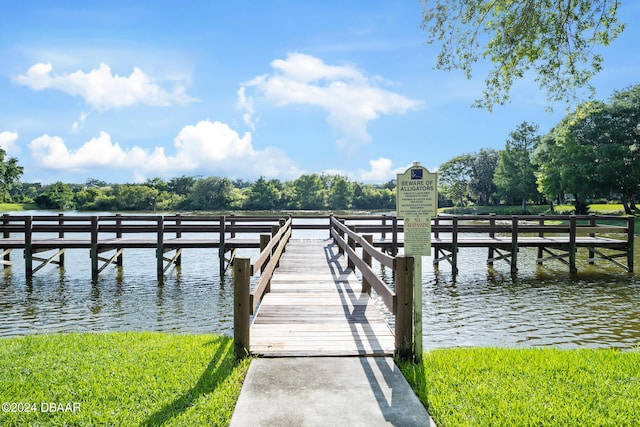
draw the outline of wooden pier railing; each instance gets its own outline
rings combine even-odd
[[[359,235],[348,228],[333,216],[330,220],[330,235],[342,254],[346,254],[348,260],[347,271],[358,268],[362,276],[362,293],[369,294],[374,290],[395,318],[395,354],[405,358],[413,357],[412,335],[413,331],[413,258],[401,256],[392,257],[379,251],[371,244],[372,240],[371,235]],[[234,286],[234,345],[236,357],[241,358],[251,354],[251,316],[256,314],[256,310],[263,296],[269,292],[269,283],[291,236],[291,218],[272,236],[263,236],[263,249],[254,262],[247,258],[236,258],[233,266]],[[372,257],[378,260],[381,264],[393,269],[395,280],[395,291],[382,281],[371,268]],[[259,269],[263,270],[255,285],[251,289],[251,276],[256,275]],[[301,282],[297,284],[297,292],[306,292],[309,285]],[[328,279],[337,288],[345,279]],[[327,347],[326,335],[321,333],[322,346]],[[300,340],[313,341],[313,336],[305,335]],[[362,248],[362,257],[356,253],[356,245]],[[343,309],[351,316],[348,302]],[[320,314],[314,307],[312,311],[314,318]],[[297,310],[288,306],[277,310]],[[297,336],[294,331],[289,338],[294,340]],[[273,326],[275,330],[280,320],[276,320]],[[324,328],[328,325],[322,323],[317,327]],[[327,280],[316,278],[312,282]],[[311,319],[305,319],[301,322],[311,322]],[[352,331],[355,337],[359,335],[356,331]],[[346,314],[339,311],[341,318]],[[340,276],[349,273],[342,271]]]

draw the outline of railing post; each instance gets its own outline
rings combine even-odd
[[[271,240],[271,236],[262,234],[261,236],[260,234],[260,253],[262,253]],[[263,273],[264,269],[264,268],[269,262],[273,253],[273,251],[272,250],[272,254],[270,254],[263,264],[261,268],[261,274]],[[270,286],[271,280],[269,280],[266,285],[265,288],[265,293],[270,292]],[[273,229],[272,227],[272,231],[273,233]]]
[[[365,264],[370,268],[372,264],[372,258],[371,254],[366,251],[363,246],[362,254],[362,258]],[[362,287],[362,291],[370,294],[371,290],[371,285],[368,280],[365,279],[364,274],[363,276]],[[373,241],[373,235],[363,235],[363,239],[371,245]]]
[[[58,217],[58,224],[60,228],[58,235],[60,239],[64,238],[65,233],[64,232],[63,228],[64,224],[64,214],[59,212]],[[63,268],[65,261],[64,247],[61,247],[57,249],[61,252],[58,258],[59,266]]]
[[[117,239],[121,239],[123,235],[121,230],[122,222],[122,213],[118,213],[114,216],[116,216],[116,237]],[[116,264],[119,268],[123,266],[123,254],[121,253],[117,256],[116,260]],[[121,248],[117,248],[118,252]]]
[[[595,264],[595,252],[593,248],[594,247],[589,247],[588,250],[588,264]],[[597,224],[595,214],[591,213],[593,214],[590,214],[589,222],[589,226],[592,227],[596,227]],[[589,237],[595,237],[597,233],[593,232],[589,232]]]
[[[538,265],[542,265],[543,261],[542,262],[543,256],[543,248],[541,245],[537,250],[537,258],[536,262]],[[540,218],[538,222],[538,225],[543,228],[545,224],[545,220],[544,216],[546,216],[542,213],[538,215],[540,216]],[[538,234],[538,237],[543,238],[544,236],[544,231],[540,230]]]
[[[345,234],[343,230],[339,228],[338,233],[339,237],[343,240],[344,240],[344,236]],[[338,249],[339,255],[344,255],[344,249],[339,244]],[[339,222],[344,225],[345,225],[345,220],[343,219],[339,219]]]
[[[518,269],[517,267],[518,241],[518,227],[519,217],[516,215],[512,215],[512,228],[511,233],[512,233],[511,256],[511,273],[517,273]]]
[[[223,214],[219,218],[219,246],[218,250],[219,260],[219,274],[221,282],[225,281],[224,280],[225,266],[225,256],[226,250],[225,246],[226,224],[226,218]]]
[[[98,246],[98,233],[99,229],[98,218],[97,216],[91,216],[91,243],[90,252],[91,264],[92,280],[97,280],[99,272]]]
[[[182,222],[180,216],[182,215],[178,213],[177,215],[176,213],[176,219],[175,223],[176,227],[176,238],[179,239],[182,237],[181,226]],[[177,266],[181,266],[182,253],[180,247],[175,250],[179,252],[175,260],[175,265]]]
[[[164,230],[164,216],[159,216],[156,218],[157,222],[157,276],[158,280],[162,280],[164,273],[164,246],[163,242]]]
[[[457,274],[458,272],[457,262],[458,244],[458,217],[453,215],[452,222],[452,245],[451,250],[452,250],[451,254],[452,274]]]
[[[395,215],[392,220],[392,249],[391,247],[392,252],[392,256],[396,256],[398,252],[398,219]]]
[[[575,215],[570,215],[569,246],[569,263],[570,273],[577,273],[576,262],[576,249],[577,251],[576,242],[576,232],[577,220]]]
[[[490,239],[495,237],[495,233],[493,230],[495,226],[495,218],[496,214],[494,213],[490,213],[490,220],[489,220],[491,232],[490,230],[489,235]],[[489,246],[488,251],[488,260],[487,264],[489,265],[493,265],[494,252],[494,248],[491,246]]]
[[[11,264],[10,262],[11,258],[10,257],[11,249],[7,249],[5,252],[3,259],[4,261],[4,268],[10,268]],[[10,224],[9,223],[10,215],[5,213],[4,215],[3,213],[3,226],[6,227]],[[8,239],[6,238],[10,238],[10,232],[9,232],[5,230],[3,233],[3,238]]]
[[[414,257],[398,256],[394,260],[394,273],[396,281],[395,332],[395,340],[396,356],[406,359],[415,359],[413,344],[413,315],[414,275]]]
[[[634,230],[635,220],[634,216],[628,216],[627,235],[627,262],[628,272],[632,273],[634,269]]]
[[[247,357],[250,352],[250,327],[249,323],[251,310],[250,303],[250,258],[235,258],[233,265],[234,301],[234,350],[236,359],[241,359]]]
[[[32,243],[33,221],[33,217],[28,215],[25,219],[25,247],[24,251],[25,265],[25,274],[28,279],[32,277],[33,273],[33,254]]]
[[[348,238],[348,245],[354,252],[356,248],[356,243],[354,239],[350,236]],[[347,263],[349,268],[353,270],[355,269],[355,264],[351,256],[346,257],[348,261]],[[351,226],[348,228],[353,231],[353,227]]]

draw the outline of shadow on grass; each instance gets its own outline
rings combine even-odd
[[[177,417],[189,408],[202,396],[213,392],[230,374],[235,366],[235,359],[233,351],[233,339],[225,337],[219,337],[206,345],[216,345],[219,347],[195,385],[172,402],[152,414],[140,424],[140,426],[147,427],[161,426],[173,418]]]

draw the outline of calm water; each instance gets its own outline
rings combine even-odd
[[[535,250],[520,249],[519,258],[519,273],[512,278],[507,262],[497,263],[490,269],[486,264],[486,249],[461,249],[459,255],[460,272],[454,279],[446,262],[434,270],[431,257],[423,257],[424,349],[458,346],[555,346],[563,348],[592,347],[632,348],[640,345],[640,280],[637,274],[630,275],[617,268],[601,264],[594,268],[583,263],[578,265],[579,274],[570,276],[567,266],[551,261],[541,267],[535,266]],[[232,334],[232,281],[229,273],[223,281],[219,276],[217,249],[184,249],[182,268],[170,270],[161,284],[156,278],[154,249],[127,249],[124,254],[124,267],[119,271],[114,265],[103,271],[96,282],[91,281],[89,250],[67,250],[65,269],[50,265],[37,273],[29,283],[25,278],[21,251],[12,252],[13,267],[0,273],[0,336],[69,331],[144,330],[199,333],[204,332]],[[295,231],[294,237],[327,237],[327,231]],[[237,255],[255,258],[258,250],[244,250]],[[635,266],[640,266],[640,248],[637,244]],[[392,272],[380,270],[390,282]]]

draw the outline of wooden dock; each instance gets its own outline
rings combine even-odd
[[[251,353],[269,357],[298,356],[377,356],[393,355],[395,350],[394,334],[367,292],[363,290],[362,284],[339,251],[337,245],[330,240],[291,240],[280,260],[280,265],[275,271],[271,279],[270,292],[263,297],[250,329]]]

